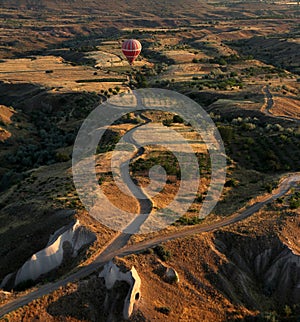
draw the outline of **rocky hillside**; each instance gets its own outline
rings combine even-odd
[[[214,233],[204,233],[167,242],[157,247],[146,249],[141,254],[133,254],[117,260],[121,272],[127,272],[133,265],[140,278],[140,300],[134,304],[134,310],[129,320],[134,321],[241,321],[296,321],[300,314],[300,258],[295,241],[298,235],[299,219],[294,212],[281,210],[281,214],[274,210],[275,202],[250,218]],[[59,321],[66,318],[70,321],[92,321],[106,319],[109,313],[108,308],[114,308],[116,315],[113,320],[122,321],[124,302],[130,286],[119,278],[123,273],[111,269],[107,278],[118,280],[105,300],[105,283],[96,273],[85,280],[64,287],[9,316],[10,321],[18,321],[22,318],[26,321],[30,321],[31,317],[38,315],[50,321]],[[165,267],[175,273],[176,279],[166,279]],[[105,270],[100,276],[106,276]]]

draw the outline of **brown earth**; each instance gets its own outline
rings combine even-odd
[[[299,100],[295,98],[283,97],[274,96],[274,105],[271,110],[271,114],[278,116],[283,116],[290,117],[298,119],[300,118],[300,102]]]

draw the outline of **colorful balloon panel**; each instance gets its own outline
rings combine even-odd
[[[130,40],[125,40],[122,45],[122,51],[125,56],[131,65],[133,63],[135,59],[139,56],[140,53],[142,48],[141,44],[138,40],[134,39],[128,39]]]

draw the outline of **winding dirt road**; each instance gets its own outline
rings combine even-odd
[[[271,110],[274,106],[274,101],[272,93],[271,93],[269,85],[267,85],[263,87],[262,90],[265,96],[265,104],[262,106],[261,111],[265,114],[272,117],[278,118],[283,120],[292,121],[298,123],[300,123],[300,120],[291,117],[285,116],[274,115]]]

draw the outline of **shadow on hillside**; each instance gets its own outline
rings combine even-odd
[[[225,255],[228,260],[223,262],[216,273],[208,269],[206,274],[207,278],[232,302],[236,304],[246,306],[249,310],[270,311],[275,311],[279,312],[284,311],[286,305],[293,307],[299,303],[300,297],[300,293],[297,288],[300,281],[300,268],[296,264],[299,260],[295,254],[276,236],[258,236],[255,238],[247,236],[243,236],[227,232],[221,232],[216,234],[216,238],[215,242],[217,250]],[[262,303],[269,303],[267,307]],[[252,321],[250,317],[248,321]]]
[[[31,203],[17,207],[6,208],[6,210],[1,212],[2,217],[0,223],[3,226],[8,225],[8,229],[2,232],[0,236],[0,241],[1,245],[0,252],[1,259],[0,272],[1,280],[6,275],[20,268],[31,255],[40,250],[47,244],[50,235],[55,231],[64,225],[68,224],[74,213],[72,210],[66,210],[62,209],[58,210],[46,209],[40,209],[38,204],[32,203]],[[10,220],[13,224],[7,224]]]
[[[64,295],[53,302],[47,307],[47,313],[53,316],[63,319],[66,317],[71,317],[80,320],[84,320],[101,322],[108,321],[123,322],[122,314],[125,298],[129,290],[130,285],[123,281],[117,281],[111,290],[106,290],[104,279],[94,275],[88,280],[84,280],[80,282],[78,287],[74,292],[70,291],[70,293]],[[133,321],[146,321],[141,312],[137,311],[132,316],[130,320]]]

